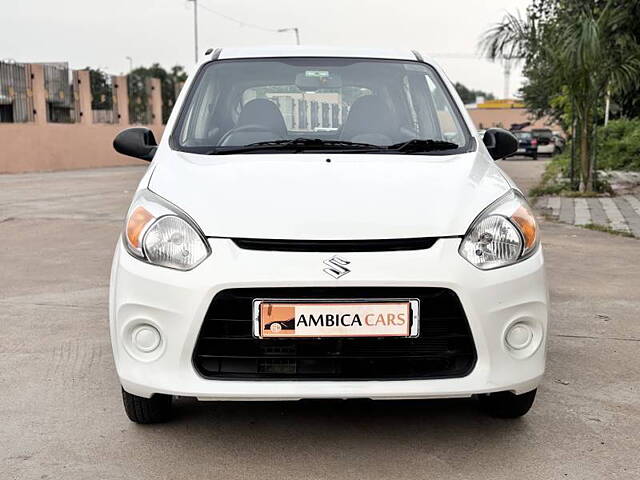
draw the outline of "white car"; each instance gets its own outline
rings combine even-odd
[[[539,154],[552,156],[556,151],[556,144],[553,132],[549,129],[543,128],[530,130],[533,136],[537,141],[537,151]]]
[[[193,397],[200,400],[421,399],[476,396],[493,415],[516,418],[529,410],[544,371],[548,300],[543,258],[536,219],[520,190],[493,162],[517,150],[516,138],[502,129],[489,129],[481,142],[453,86],[435,63],[412,51],[296,47],[217,49],[198,64],[179,97],[159,146],[148,129],[132,128],[121,132],[113,142],[117,152],[152,161],[135,194],[113,260],[110,294],[110,334],[126,412],[134,422],[151,423],[169,419],[173,396]]]

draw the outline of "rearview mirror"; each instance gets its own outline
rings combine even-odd
[[[302,73],[297,73],[295,81],[296,86],[300,91],[311,92],[329,88],[338,88],[342,87],[342,80],[338,75],[332,74],[328,71],[313,70],[309,70]]]
[[[490,128],[485,133],[483,137],[483,141],[487,148],[492,158],[496,160],[506,157],[517,152],[518,146],[518,140],[512,133],[500,128]]]
[[[148,161],[152,160],[157,149],[157,143],[152,131],[146,128],[140,127],[135,127],[121,131],[115,138],[113,142],[114,148],[118,153]]]

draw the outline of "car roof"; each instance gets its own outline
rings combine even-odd
[[[402,60],[417,60],[417,56],[412,50],[408,49],[365,48],[357,47],[314,46],[302,45],[304,46],[287,45],[283,46],[228,47],[221,48],[218,55],[218,59],[255,58],[286,57],[334,57],[357,58],[393,59]],[[213,50],[210,55],[215,54]],[[210,59],[208,54],[206,60]]]

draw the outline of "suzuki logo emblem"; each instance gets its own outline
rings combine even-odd
[[[351,263],[351,262],[340,257],[336,255],[331,258],[323,261],[323,263],[328,267],[323,269],[324,272],[332,276],[337,279],[345,275],[351,271],[351,270],[345,267]]]

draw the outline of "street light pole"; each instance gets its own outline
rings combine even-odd
[[[194,39],[195,59],[196,64],[198,61],[198,29],[197,10],[198,0],[187,0],[194,3]]]
[[[506,58],[504,61],[504,94],[503,98],[508,100],[510,93],[510,88],[511,66],[511,58]]]
[[[131,56],[126,56],[125,59],[127,59],[129,63],[129,73],[131,73],[133,69],[133,60]]]
[[[280,33],[293,31],[295,34],[296,40],[296,44],[300,46],[300,41],[299,28],[297,27],[292,27],[288,28],[283,28],[276,30]]]

